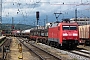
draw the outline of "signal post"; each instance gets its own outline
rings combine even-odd
[[[37,30],[36,35],[38,36],[38,28],[39,24],[38,26],[39,16],[39,11],[37,11],[36,14],[37,26]],[[38,39],[38,38],[36,40],[36,44]]]

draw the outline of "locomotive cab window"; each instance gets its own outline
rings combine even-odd
[[[63,26],[63,28],[62,26],[63,30],[69,30],[69,26]]]
[[[63,30],[77,30],[77,26],[62,26]]]

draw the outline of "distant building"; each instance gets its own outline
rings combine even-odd
[[[71,17],[70,22],[76,22],[80,25],[85,25],[90,24],[90,18],[76,18],[78,19],[74,18],[72,18]]]

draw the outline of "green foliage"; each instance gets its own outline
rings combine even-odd
[[[21,24],[12,24],[14,25],[10,24],[2,24],[2,30],[12,30],[12,26],[14,26],[14,29],[17,30],[24,30],[29,29],[34,27],[35,26]]]

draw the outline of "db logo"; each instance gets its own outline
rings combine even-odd
[[[70,36],[72,36],[72,34],[67,34]]]

